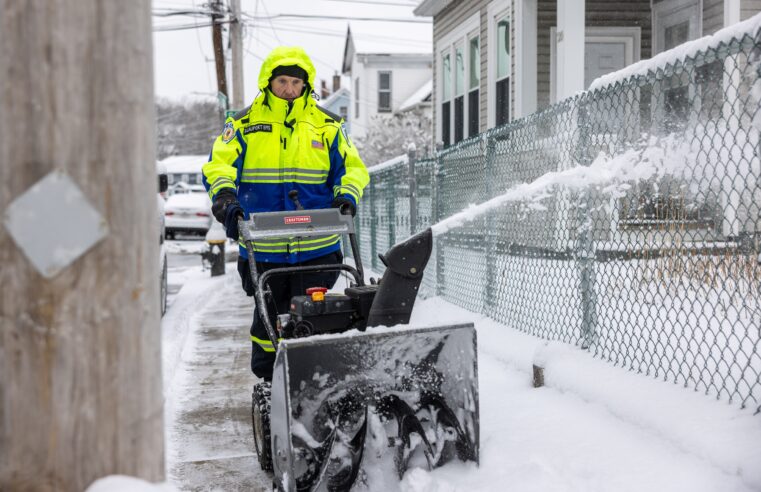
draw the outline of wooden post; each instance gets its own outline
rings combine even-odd
[[[220,0],[214,0],[211,5],[212,9],[218,13],[212,14],[212,37],[215,60],[216,74],[217,78],[218,92],[229,98],[229,95],[227,87],[226,68],[223,43],[222,28],[219,21],[222,17]]]
[[[230,3],[232,19],[230,25],[231,63],[232,79],[232,92],[231,109],[238,111],[244,108],[244,83],[243,60],[243,43],[241,15],[240,0],[231,0]]]
[[[82,491],[96,478],[112,474],[126,474],[153,481],[164,479],[157,216],[151,16],[149,0],[116,1],[90,0],[0,0],[0,214],[6,213],[11,202],[54,169],[66,173],[108,223],[109,235],[51,279],[40,275],[0,223],[0,485],[0,491]],[[54,252],[57,237],[43,237]]]

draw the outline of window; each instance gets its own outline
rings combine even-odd
[[[444,147],[448,147],[451,141],[450,140],[451,94],[451,71],[450,54],[446,53],[442,59],[442,139]]]
[[[339,114],[344,121],[348,121],[348,107],[346,106],[340,106],[339,109]]]
[[[378,73],[378,112],[391,112],[392,108],[391,87],[391,71],[382,71]]]
[[[440,62],[437,74],[437,106],[441,108],[437,113],[437,137],[445,147],[477,134],[479,129],[480,63],[480,40],[478,34],[480,30],[480,14],[476,13],[455,30],[437,42],[436,51]]]
[[[360,109],[359,111],[360,105],[360,79],[356,77],[355,82],[355,96],[354,94],[355,100],[355,113],[354,117],[359,119],[360,113]]]
[[[462,46],[455,47],[455,58],[456,62],[455,71],[455,76],[454,125],[454,144],[464,139],[464,86],[465,72],[464,51]]]
[[[506,19],[502,19],[497,22],[497,51],[496,58],[497,66],[495,90],[496,97],[495,102],[496,125],[498,126],[509,122],[510,80],[510,70],[511,66],[509,38],[510,34],[509,21]]]
[[[478,133],[479,127],[479,110],[480,78],[480,46],[479,37],[477,36],[470,39],[469,44],[469,71],[468,114],[468,135],[474,135]]]

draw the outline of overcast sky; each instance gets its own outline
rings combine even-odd
[[[418,0],[264,0],[240,0],[246,24],[244,31],[244,79],[246,105],[257,95],[256,83],[262,59],[275,47],[281,45],[301,45],[313,59],[317,72],[317,78],[330,82],[333,73],[340,73],[347,27],[350,23],[354,38],[370,51],[390,51],[431,52],[431,19],[415,17],[412,12]],[[184,30],[162,31],[156,29],[208,24],[209,19],[205,17],[182,16],[162,17],[154,16],[154,45],[155,91],[158,97],[176,97],[203,94],[212,96],[217,93],[210,26]],[[153,13],[189,9],[204,10],[205,0],[153,0]],[[337,19],[269,18],[281,14],[318,15],[336,17],[359,17],[411,19],[426,23],[377,22]],[[230,68],[228,59],[228,86]]]

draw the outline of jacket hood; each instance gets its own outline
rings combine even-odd
[[[267,57],[262,64],[258,80],[258,87],[262,92],[269,85],[269,81],[275,68],[279,66],[285,66],[296,65],[306,71],[308,78],[307,82],[313,90],[315,87],[315,82],[316,72],[314,66],[305,51],[299,47],[288,47],[282,46],[274,49]]]

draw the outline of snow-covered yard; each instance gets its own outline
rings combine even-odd
[[[481,443],[480,465],[454,463],[433,471],[412,469],[398,486],[404,492],[447,491],[611,491],[740,491],[761,490],[761,424],[759,417],[685,388],[612,366],[568,345],[545,342],[454,306],[436,297],[418,302],[411,325],[422,326],[473,320],[478,330]],[[269,479],[260,471],[253,452],[248,407],[253,376],[248,373],[248,331],[252,303],[242,294],[234,264],[228,264],[228,275],[213,279],[199,269],[184,270],[184,285],[174,299],[163,324],[169,481],[182,490],[269,490]],[[544,365],[546,387],[532,387],[532,364]]]

